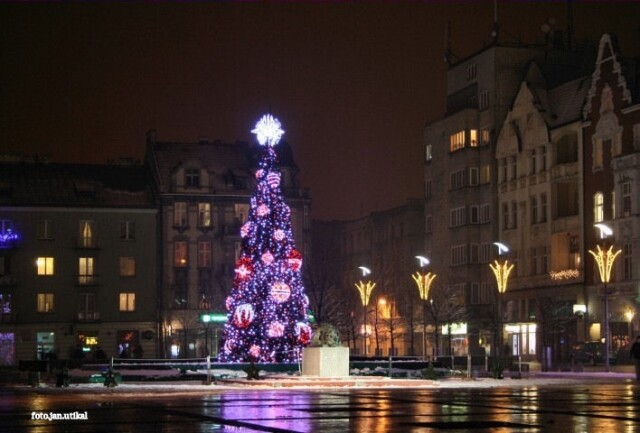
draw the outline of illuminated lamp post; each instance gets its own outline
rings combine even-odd
[[[371,294],[376,284],[370,280],[362,281],[362,280],[355,284],[355,285],[359,292],[364,311],[363,341],[364,355],[367,356],[367,342],[366,340],[368,315],[367,308]],[[371,274],[371,270],[363,266],[359,267],[362,272],[363,278],[370,274]]]
[[[498,258],[494,262],[489,264],[495,276],[499,295],[498,300],[498,317],[499,325],[498,340],[496,350],[496,355],[501,355],[502,349],[503,330],[502,317],[502,295],[506,292],[507,288],[509,275],[515,264],[510,264],[506,258],[502,263]],[[498,248],[498,255],[500,256],[504,253],[508,253],[509,249],[505,244],[498,242],[493,242]]]
[[[621,250],[614,251],[611,244],[607,250],[604,239],[614,233],[611,228],[604,224],[599,223],[594,226],[600,230],[600,235],[603,245],[596,245],[596,251],[590,250],[588,251],[594,258],[598,267],[600,278],[603,285],[604,297],[604,324],[605,346],[605,371],[610,372],[610,347],[609,314],[609,302],[607,285],[610,281],[613,264],[616,258],[621,252]]]
[[[429,301],[429,297],[431,285],[437,274],[429,272],[427,273],[416,271],[412,276],[417,285],[419,295],[423,305],[423,359],[426,359],[426,327],[427,305]],[[422,268],[426,267],[430,262],[428,258],[421,256],[415,256],[419,263],[421,269]]]

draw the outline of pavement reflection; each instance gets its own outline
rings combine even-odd
[[[394,433],[444,431],[500,431],[578,433],[593,432],[640,433],[640,386],[633,382],[553,386],[477,388],[419,389],[297,389],[293,390],[217,389],[214,385],[200,395],[188,394],[118,393],[87,393],[71,388],[62,392],[44,393],[40,390],[8,388],[0,391],[0,431],[46,433],[69,432],[152,432],[169,433],[240,432],[244,433],[265,432],[331,433],[340,432]],[[56,420],[34,419],[33,413],[71,413],[75,411],[88,411],[88,420]]]

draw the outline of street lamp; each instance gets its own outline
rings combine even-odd
[[[371,293],[375,287],[376,283],[375,283],[370,280],[363,281],[361,280],[355,285],[359,292],[364,311],[363,343],[364,351],[364,355],[367,356],[367,346],[366,337],[368,313],[367,310],[367,305],[368,305]],[[371,270],[363,266],[359,267],[360,271],[361,270],[363,278],[370,274],[371,274]]]
[[[495,354],[500,355],[502,350],[502,340],[503,336],[502,321],[502,294],[506,293],[509,275],[515,264],[510,264],[506,258],[503,263],[496,259],[493,264],[489,264],[495,276],[499,295],[498,302],[498,311],[499,329],[497,346]],[[508,253],[509,249],[505,244],[498,242],[493,242],[498,248],[498,255],[500,256],[504,253]]]
[[[422,300],[423,306],[423,359],[426,359],[426,326],[427,304],[429,300],[429,294],[432,282],[436,278],[436,274],[429,272],[425,274],[418,271],[411,275],[417,285],[419,292],[420,299]],[[420,256],[416,256],[419,262],[420,268],[426,267],[431,262],[426,257]]]
[[[600,230],[600,235],[603,245],[596,245],[596,251],[590,250],[588,251],[594,258],[598,267],[600,278],[603,285],[604,297],[604,323],[605,345],[605,371],[610,372],[610,357],[609,304],[607,285],[610,281],[613,264],[617,256],[621,253],[621,249],[614,251],[611,244],[607,250],[604,239],[613,234],[612,229],[604,224],[601,223],[593,225]]]

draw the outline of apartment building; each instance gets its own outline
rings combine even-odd
[[[105,165],[56,164],[29,158],[15,158],[0,162],[0,365],[15,365],[20,360],[43,359],[54,354],[57,358],[95,360],[101,348],[105,356],[134,356],[157,357],[159,353],[159,333],[157,317],[158,286],[156,277],[157,215],[147,172],[142,165],[127,160]]]
[[[225,143],[202,138],[194,142],[157,142],[155,131],[149,131],[147,138],[146,162],[152,174],[155,193],[160,207],[161,231],[161,242],[158,261],[160,266],[161,300],[159,304],[165,356],[184,358],[217,354],[226,316],[225,301],[233,285],[235,263],[241,248],[240,228],[247,218],[249,210],[249,201],[255,185],[255,171],[260,149],[245,142]],[[276,148],[281,171],[281,186],[291,211],[291,219],[298,250],[307,258],[310,253],[310,199],[308,190],[300,187],[297,177],[298,169],[294,162],[291,146],[282,141]],[[219,322],[202,322],[202,314],[216,314]]]

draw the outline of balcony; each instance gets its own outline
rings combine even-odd
[[[98,312],[78,312],[78,321],[83,322],[92,322],[99,321],[100,319],[100,313]]]

